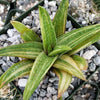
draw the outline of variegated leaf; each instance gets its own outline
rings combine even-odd
[[[100,40],[100,32],[96,32],[98,33],[93,36],[80,43],[73,48],[69,53],[68,51],[68,55],[71,55],[76,53],[85,48],[99,40]]]
[[[81,43],[83,43],[83,41],[86,41],[92,37],[98,35],[99,34],[100,36],[100,24],[95,24],[97,25],[93,25],[85,27],[80,28],[67,33],[59,37],[58,36],[57,45],[66,45],[72,48],[72,49],[76,46],[77,46]],[[90,40],[89,42],[91,42]]]
[[[70,84],[72,80],[72,75],[71,75],[68,73],[62,70],[58,69],[56,69],[54,68],[53,70],[57,75],[59,77],[59,81],[58,94],[58,98],[62,96],[62,94],[66,91]]]
[[[40,7],[39,8],[39,13],[40,23],[42,36],[43,42],[44,51],[47,53],[50,53],[56,44],[56,36],[54,28],[48,13],[44,8]]]
[[[75,76],[83,80],[86,80],[85,76],[83,74],[79,68],[78,67],[74,60],[69,56],[68,55],[64,55],[62,56],[54,63],[53,67],[57,68],[69,73],[70,74]]]
[[[53,20],[53,23],[57,37],[65,33],[66,22],[67,18],[68,5],[69,1],[68,3],[69,0],[62,0],[59,7],[57,12]]]
[[[7,47],[3,48],[0,49],[0,56],[12,56],[26,58],[31,59],[35,59],[43,49],[42,43],[36,42],[28,42],[26,43],[20,44]]]
[[[81,70],[87,70],[88,66],[88,64],[86,60],[84,58],[77,55],[72,55],[72,58],[76,63]]]
[[[22,34],[21,35],[22,39],[26,42],[32,41],[36,41],[40,42],[41,40],[37,34],[32,30],[28,28],[23,24],[17,21],[11,21],[11,23],[18,32]]]
[[[35,90],[38,86],[39,84],[46,74],[57,58],[58,57],[49,57],[43,52],[41,53],[40,53],[38,57],[36,59],[33,66],[31,71],[30,74],[26,87],[25,87],[23,99],[25,100],[29,100],[30,97]]]
[[[50,55],[48,56],[52,56],[63,53],[64,52],[66,52],[72,49],[66,45],[58,45],[60,46],[55,46],[54,50],[48,54]]]
[[[29,60],[26,60],[19,62],[10,67],[0,78],[0,88],[1,88],[6,85],[10,82],[15,79],[29,74],[31,69],[33,65],[33,61]]]

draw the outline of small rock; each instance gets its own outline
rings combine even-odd
[[[95,50],[90,50],[86,51],[83,55],[83,58],[88,59],[86,60],[90,60],[96,53]]]
[[[73,99],[76,100],[85,100],[80,96],[74,96]]]
[[[48,5],[52,7],[52,6],[55,7],[56,5],[56,1],[52,1],[48,2]]]
[[[95,71],[96,67],[97,66],[93,63],[90,63],[89,65],[89,69],[91,72]]]
[[[43,97],[46,95],[46,91],[42,89],[40,92],[40,96]]]
[[[50,75],[51,77],[55,77],[55,73],[51,71],[50,70]]]
[[[57,95],[54,95],[52,98],[52,100],[57,100]]]
[[[18,85],[21,87],[25,87],[27,82],[27,79],[19,79],[18,81]]]
[[[66,26],[66,28],[72,28],[72,26],[71,21],[67,21]]]
[[[100,66],[100,56],[98,56],[93,59],[94,63],[98,66]]]
[[[62,95],[63,100],[65,100],[69,95],[67,91],[63,93],[65,94]]]
[[[82,24],[85,25],[88,23],[86,21],[82,21]]]
[[[48,87],[47,90],[48,93],[52,94],[56,94],[58,92],[52,87]]]
[[[58,78],[56,77],[52,78],[51,79],[50,77],[49,82],[53,83],[54,81],[58,81]]]

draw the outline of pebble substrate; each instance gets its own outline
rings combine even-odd
[[[57,96],[58,82],[58,77],[50,70],[45,77],[33,94],[30,99],[31,100],[57,100]],[[75,7],[75,11],[77,11],[80,16],[76,17],[77,22],[79,22],[83,25],[85,26],[89,24],[91,21],[93,25],[93,23],[96,15],[94,16],[95,13],[98,14],[95,12],[96,13],[93,12],[89,13],[90,8],[91,9],[93,8],[90,6],[90,2],[85,2],[89,0],[82,0],[81,5],[80,7],[80,1],[81,0],[73,2],[73,0],[70,0],[70,4],[69,11],[72,11],[72,7],[76,6]],[[82,72],[86,75],[86,78],[92,72],[94,72],[97,66],[100,66],[100,50],[99,50],[93,45],[92,45],[82,50],[78,53],[78,54],[83,57],[88,61],[88,66],[89,64],[88,70]],[[14,29],[9,29],[7,32],[7,34],[2,34],[0,37],[0,48],[21,43],[23,42],[21,38],[20,37],[20,33],[19,33]],[[41,31],[40,30],[39,13],[39,11],[37,10],[33,10],[29,16],[23,19],[22,23],[26,25],[28,27],[33,29],[36,33],[40,35]],[[96,89],[89,84],[85,84],[74,96],[73,99],[76,100],[94,100]],[[2,69],[6,71],[10,66],[19,61],[23,59],[22,58],[14,57],[0,57],[0,64],[2,68]],[[56,3],[60,4],[59,3],[58,1],[52,1],[48,2],[48,0],[45,0],[44,5],[43,5],[46,9],[50,15],[50,18],[53,19],[57,9]],[[75,77],[73,77],[72,81],[69,88],[68,89],[63,95],[63,100],[65,100],[75,88],[76,86],[80,84],[81,80]],[[16,85],[17,87],[18,85],[22,92],[23,91],[27,81],[28,76],[25,76],[25,77],[17,79],[16,80]],[[100,83],[100,70],[96,72],[89,81],[90,82]],[[66,24],[66,33],[74,29],[72,24],[71,21],[67,21]],[[87,14],[90,13],[89,14],[89,17],[91,13],[92,20],[89,19],[86,23]],[[19,7],[25,3],[20,1],[19,3],[20,6],[18,7],[23,8],[23,6],[21,7]],[[1,23],[0,24],[1,25],[0,27],[2,27],[3,23],[0,19]],[[72,16],[74,15],[73,12],[72,12]],[[87,8],[85,7],[82,6],[87,6]],[[83,11],[80,10],[84,9],[83,10]],[[98,24],[97,20],[96,21]],[[87,10],[88,8],[89,10]],[[74,4],[75,3],[77,4]],[[75,13],[76,15],[76,12]]]

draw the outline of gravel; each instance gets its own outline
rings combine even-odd
[[[98,15],[93,8],[90,1],[88,0],[81,0],[83,1],[77,0],[70,0],[70,4],[69,11],[72,16],[76,19],[76,21],[85,26],[86,26],[91,22],[92,24],[96,22],[94,21],[98,21],[99,16]],[[31,100],[57,100],[57,96],[58,82],[58,77],[50,70],[45,77],[33,94],[30,99]],[[100,63],[100,50],[99,50],[93,45],[92,45],[84,49],[79,52],[80,56],[84,57],[88,62],[88,64],[89,66],[87,71],[83,71],[87,77],[88,74],[89,76],[91,72],[94,72],[98,65],[99,67]],[[10,29],[7,31],[7,35],[3,34],[4,35],[0,35],[0,48],[21,43],[23,42],[20,37],[20,34],[14,29]],[[39,11],[37,10],[33,10],[29,16],[23,19],[22,23],[26,25],[27,27],[32,28],[39,36],[41,32],[40,30],[39,15]],[[95,88],[88,84],[86,84],[74,95],[73,99],[76,100],[94,100],[90,98],[92,98],[95,96],[90,94],[93,94],[95,92]],[[0,64],[3,70],[4,68],[5,72],[10,66],[19,61],[23,59],[16,57],[0,57]],[[57,8],[56,4],[60,4],[60,0],[52,1],[48,2],[48,0],[45,0],[44,8],[46,8],[46,9],[50,15],[50,18],[53,19],[56,12]],[[70,85],[70,86],[67,91],[63,94],[63,100],[69,96],[75,88],[76,87],[81,83],[81,80],[75,77],[73,77],[72,82]],[[17,2],[18,7],[23,10],[26,10],[37,3],[39,2],[37,1],[31,0],[32,2],[33,3],[30,5],[30,2],[31,4],[30,0],[23,0],[25,1],[19,0],[19,2]],[[27,81],[28,75],[27,77],[19,78],[17,82],[18,85],[22,91],[23,91]],[[100,71],[96,72],[90,81],[98,83],[99,81],[100,83]],[[70,31],[74,29],[72,24],[70,20],[66,22],[66,32]],[[0,30],[3,26],[4,22],[0,18]],[[2,13],[1,11],[5,8],[1,8],[3,9],[0,9],[0,13]],[[18,15],[17,15],[15,16],[20,16]],[[77,18],[76,16],[77,14]],[[26,6],[27,4],[27,7]],[[94,11],[91,11],[92,10]]]

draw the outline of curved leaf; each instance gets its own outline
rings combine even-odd
[[[19,62],[10,67],[0,78],[0,88],[1,88],[6,85],[10,82],[15,79],[29,74],[31,69],[33,65],[33,61],[29,60],[26,60]]]
[[[12,56],[26,58],[31,59],[35,59],[43,49],[42,44],[38,42],[28,42],[26,43],[20,44],[7,47],[3,48],[0,49],[0,56]]]
[[[54,68],[53,70],[57,75],[59,78],[59,83],[58,94],[58,98],[62,96],[62,94],[66,91],[70,84],[72,80],[72,75],[71,75],[68,73],[62,70],[58,69],[56,69]]]
[[[43,52],[41,53],[40,53],[38,57],[36,59],[33,66],[31,71],[30,74],[27,84],[25,88],[24,93],[23,100],[29,100],[30,97],[35,90],[38,86],[41,81],[44,77],[50,68],[53,64],[54,62],[57,58],[58,57],[49,57]]]
[[[56,36],[54,28],[48,13],[44,8],[40,7],[39,8],[39,13],[40,23],[42,36],[43,42],[44,51],[47,53],[50,53],[56,44]]]
[[[57,12],[53,20],[53,24],[55,29],[55,34],[56,32],[57,37],[65,33],[66,22],[67,18],[68,5],[69,1],[68,3],[69,0],[62,0],[59,7]]]
[[[60,69],[66,72],[79,78],[83,80],[86,80],[85,76],[83,74],[79,68],[78,67],[74,60],[69,56],[68,55],[64,55],[62,56],[54,63],[53,67]]]
[[[72,58],[76,63],[81,70],[87,70],[88,66],[88,64],[86,60],[84,58],[77,55],[72,55]]]
[[[99,40],[100,40],[100,32],[97,33],[97,34],[89,38],[75,46],[72,50],[68,52],[68,55],[71,55],[76,53],[85,48]]]
[[[57,45],[66,45],[72,48],[72,49],[76,46],[83,42],[83,41],[87,40],[93,36],[98,35],[96,34],[100,34],[100,24],[95,24],[97,25],[93,25],[85,27],[80,28],[67,33],[59,37],[58,36]]]
[[[28,28],[23,24],[17,21],[11,21],[11,23],[18,32],[22,34],[21,35],[22,39],[26,42],[32,41],[36,41],[40,42],[41,41],[38,35],[32,30]]]
[[[20,33],[22,34],[29,28],[27,27],[23,24],[17,21],[11,21],[11,23],[16,30]]]
[[[71,50],[71,48],[65,45],[58,45],[60,46],[55,46],[54,50],[48,54],[50,55],[48,56],[53,56],[61,53],[66,52],[70,50]]]

